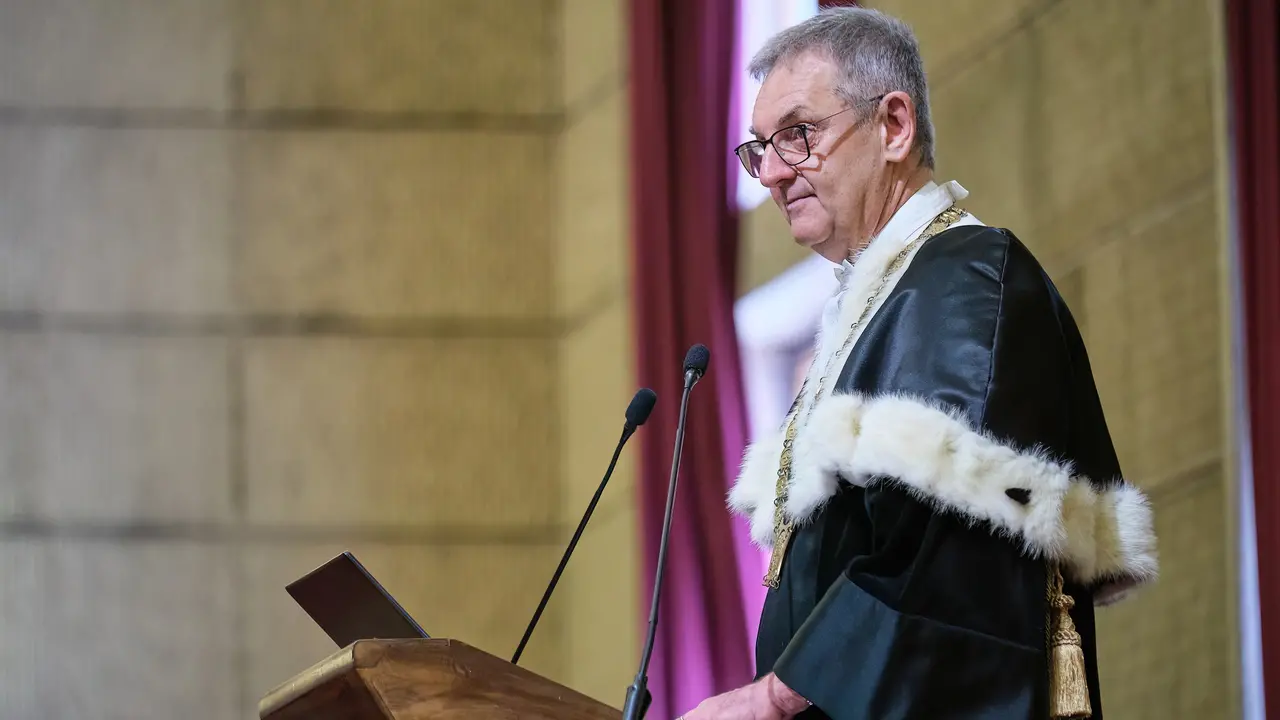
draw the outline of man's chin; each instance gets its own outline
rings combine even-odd
[[[822,237],[802,236],[793,236],[797,244],[818,254],[835,263],[841,263],[847,256],[847,250],[829,236]]]
[[[791,228],[794,241],[799,245],[806,248],[813,248],[822,243],[830,237],[829,233],[813,232],[806,232],[804,228],[798,228],[793,225]]]
[[[793,227],[792,231],[793,238],[796,244],[808,249],[817,250],[818,247],[826,243],[831,237],[830,233],[818,233],[796,232],[797,229]]]

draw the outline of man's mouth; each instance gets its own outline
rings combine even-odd
[[[803,200],[808,199],[814,197],[811,195],[802,195],[790,199],[786,201],[786,207],[789,209],[793,207],[796,204]]]

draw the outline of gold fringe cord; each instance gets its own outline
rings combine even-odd
[[[1056,563],[1052,565],[1051,586],[1049,596],[1051,609],[1050,702],[1051,717],[1055,719],[1083,719],[1092,717],[1092,712],[1083,651],[1080,638],[1069,613],[1074,604],[1074,599],[1063,591],[1063,579],[1059,568]]]

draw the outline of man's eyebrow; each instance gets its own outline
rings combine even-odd
[[[809,113],[809,108],[803,104],[799,104],[792,107],[779,118],[777,122],[778,127],[785,127],[794,123],[803,115]],[[761,134],[752,126],[748,128],[748,133],[760,140]]]

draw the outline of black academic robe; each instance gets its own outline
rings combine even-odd
[[[760,622],[756,654],[759,675],[772,672],[815,705],[800,717],[846,720],[1047,719],[1048,715],[1048,561],[1059,562],[1075,604],[1072,615],[1082,639],[1094,717],[1102,718],[1093,606],[1114,601],[1156,574],[1155,542],[1148,505],[1142,493],[1123,479],[1077,326],[1054,286],[1028,250],[1008,230],[959,225],[925,242],[865,326],[828,397],[819,403],[796,439],[788,513],[798,521],[777,589],[769,591]],[[760,541],[771,514],[780,434],[750,449],[730,505],[753,518],[753,535]]]

